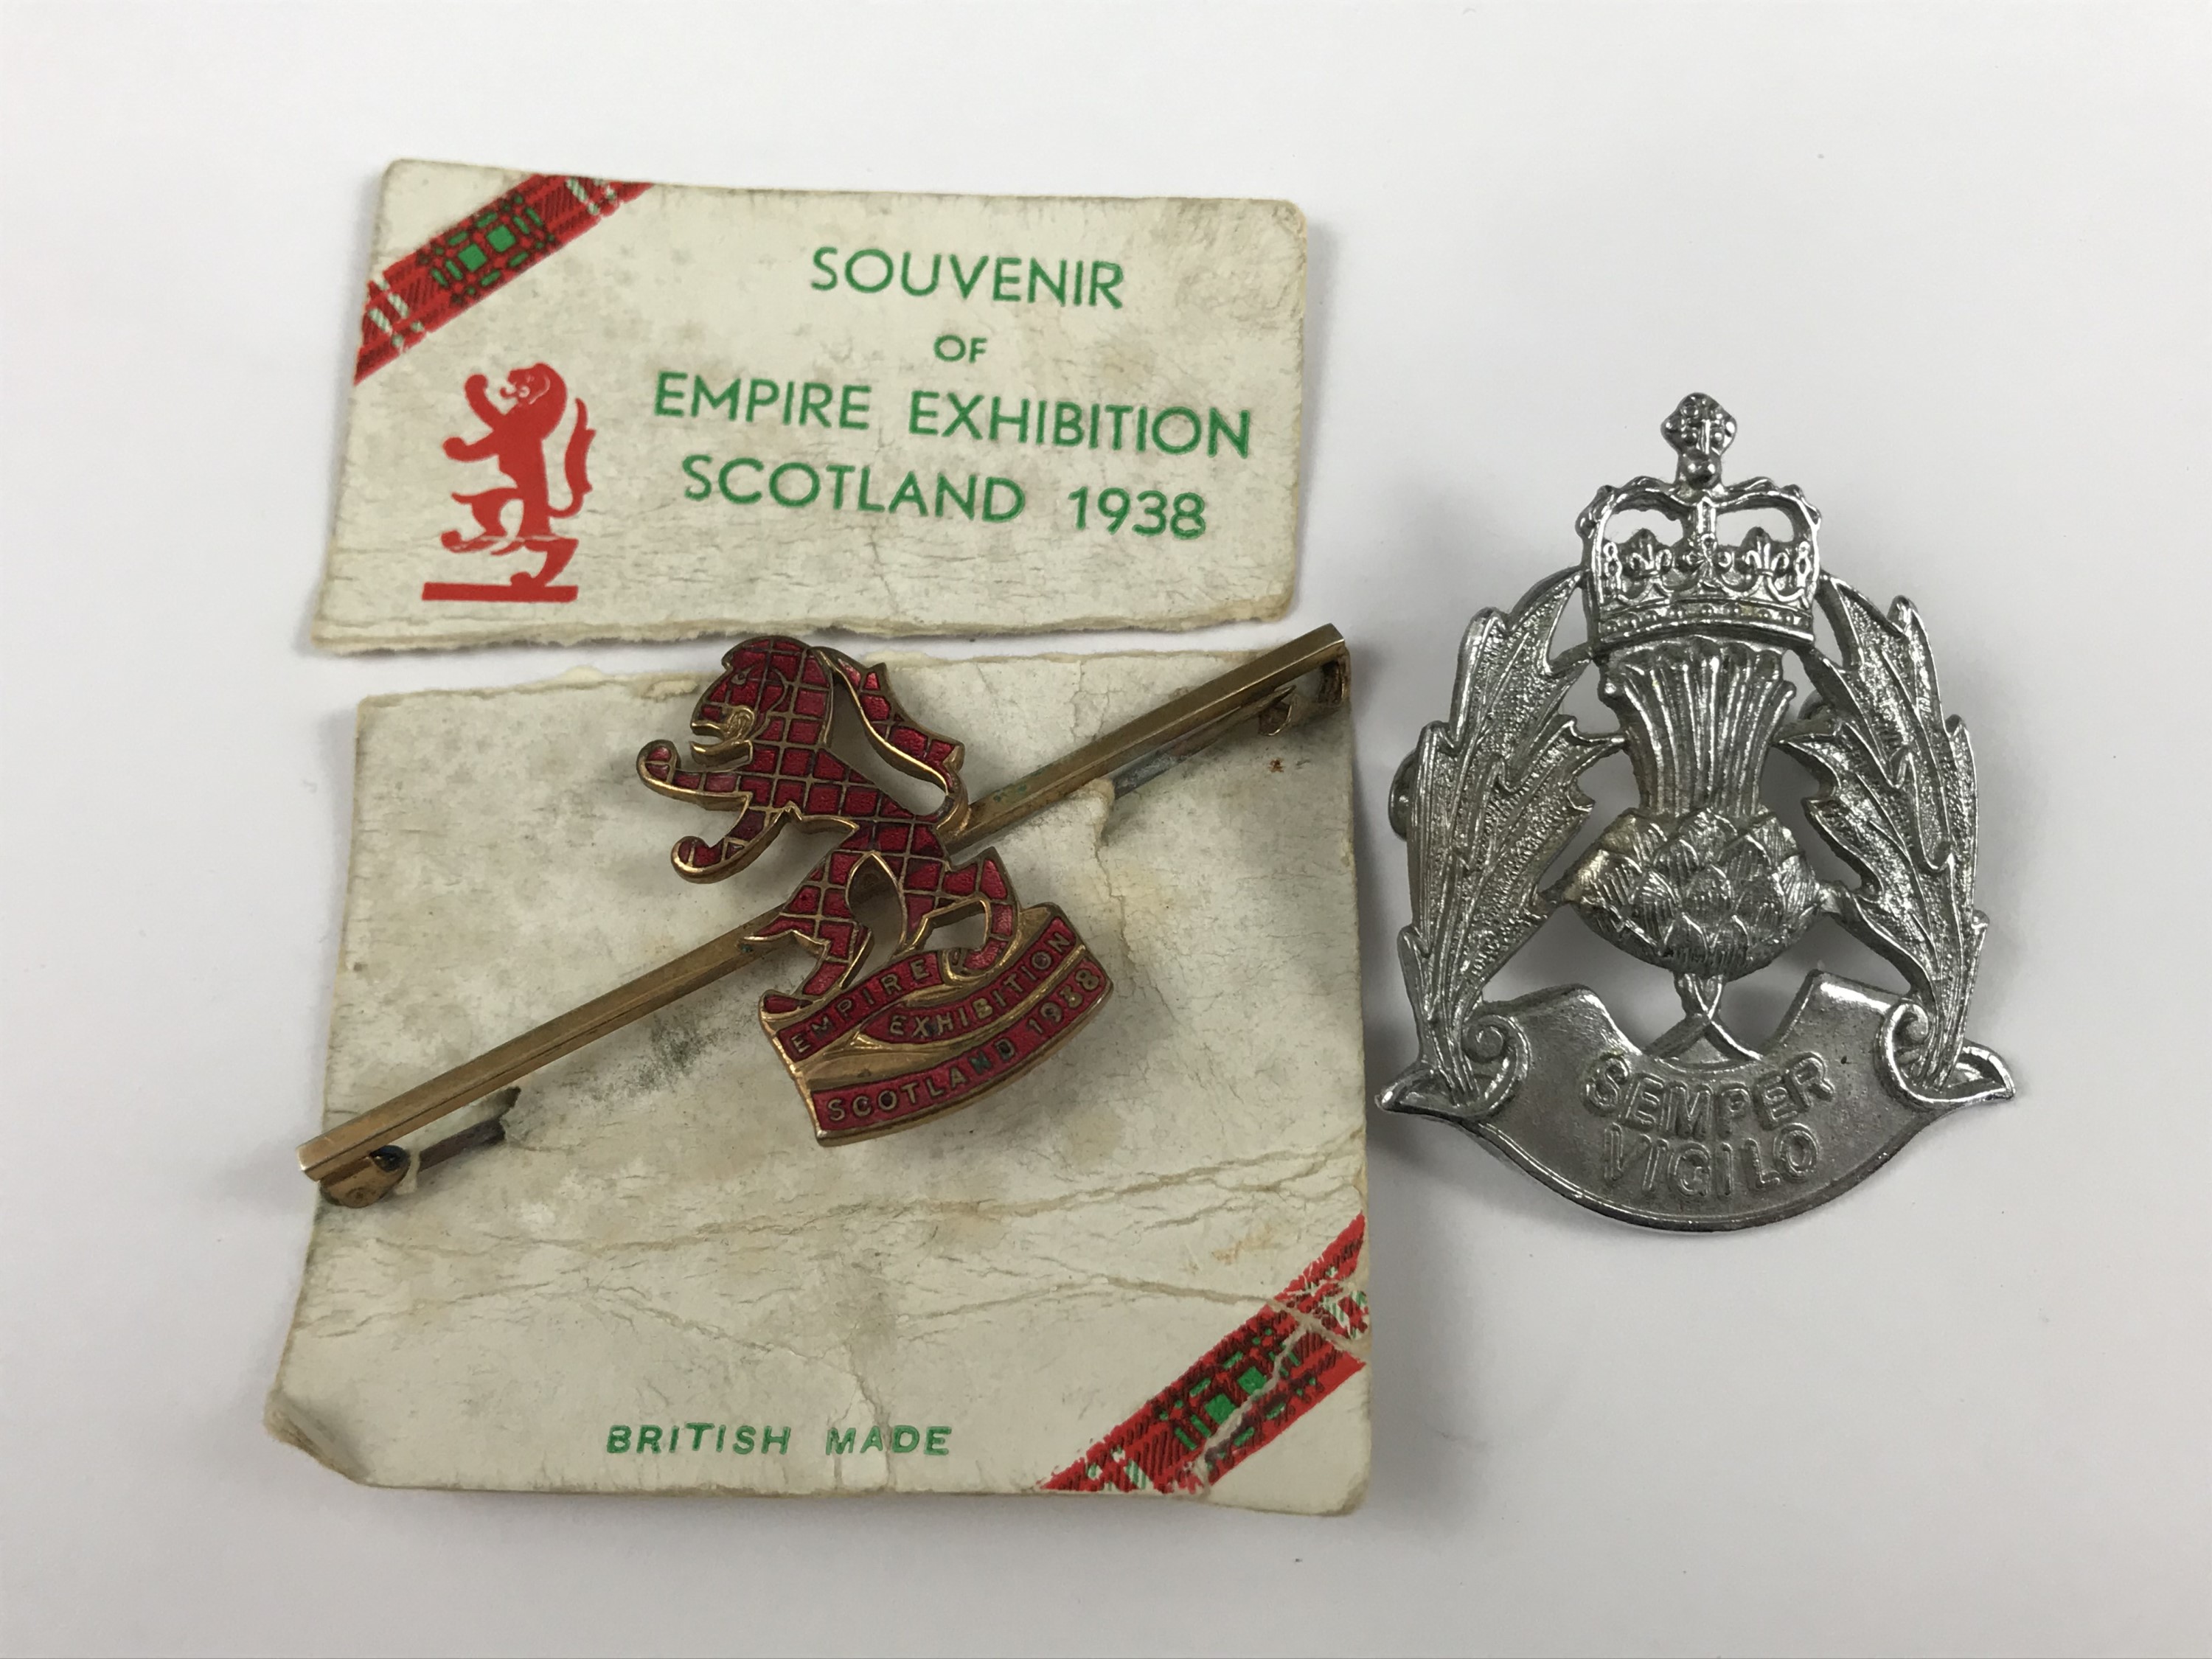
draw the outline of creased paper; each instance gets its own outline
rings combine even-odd
[[[1103,787],[1037,815],[997,842],[1022,898],[1060,903],[1112,975],[1114,998],[1058,1056],[979,1103],[902,1133],[830,1150],[820,1148],[753,1012],[762,992],[801,977],[797,952],[723,981],[525,1080],[507,1141],[434,1170],[372,1209],[319,1208],[296,1317],[268,1407],[271,1429],[351,1478],[376,1485],[606,1492],[1038,1491],[1157,1487],[1249,1507],[1328,1513],[1358,1502],[1367,1470],[1362,1071],[1350,810],[1350,720],[1227,742],[1110,806]],[[513,690],[374,698],[362,707],[355,839],[331,1039],[326,1121],[335,1122],[708,937],[776,900],[824,844],[795,836],[735,882],[696,888],[670,872],[668,845],[714,821],[646,792],[631,770],[641,743],[682,733],[700,678],[584,676]],[[970,791],[980,794],[1223,669],[1228,657],[1182,653],[892,662],[893,682],[915,719],[967,742]]]
[[[313,640],[336,651],[842,627],[878,634],[1024,632],[1119,625],[1172,629],[1282,614],[1292,593],[1301,392],[1305,228],[1285,202],[851,194],[660,186],[410,161],[388,170],[374,241],[337,505]]]

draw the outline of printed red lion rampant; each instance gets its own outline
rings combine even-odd
[[[456,434],[443,441],[444,453],[458,462],[491,460],[509,481],[503,486],[471,493],[456,492],[452,499],[469,507],[477,523],[476,534],[446,530],[441,542],[449,552],[506,555],[520,550],[539,553],[544,561],[535,573],[517,573],[505,584],[426,584],[422,598],[562,601],[574,598],[575,587],[551,586],[578,546],[575,538],[557,533],[555,521],[575,517],[591,490],[586,459],[593,432],[580,398],[562,462],[569,500],[557,509],[551,501],[546,451],[565,414],[569,396],[562,378],[550,365],[540,363],[512,370],[496,395],[482,373],[469,377],[464,388],[470,407],[488,429],[474,441]],[[520,509],[512,530],[507,522],[509,507]]]

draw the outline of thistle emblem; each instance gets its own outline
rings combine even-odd
[[[1422,1053],[1380,1097],[1384,1109],[1439,1117],[1468,1130],[1577,1202],[1640,1224],[1699,1231],[1741,1227],[1798,1213],[1856,1182],[1929,1121],[1958,1106],[2011,1097],[2014,1084],[2001,1059],[1964,1036],[1985,919],[1972,905],[1976,793],[1966,728],[1942,710],[1932,657],[1917,611],[1901,598],[1886,613],[1820,569],[1817,512],[1795,487],[1721,478],[1736,423],[1714,399],[1693,393],[1662,425],[1679,459],[1672,483],[1645,476],[1601,490],[1578,519],[1582,563],[1540,581],[1510,615],[1484,610],[1467,629],[1449,718],[1428,726],[1393,781],[1390,823],[1407,842],[1414,915],[1399,945]],[[1646,1047],[1633,1042],[1589,989],[1566,987],[1502,1003],[1486,998],[1487,982],[1560,904],[1607,942],[1672,975],[1684,1018]],[[1764,1048],[1745,1042],[1721,1018],[1726,986],[1776,959],[1826,914],[1893,963],[1906,983],[1902,995],[1815,972]],[[1802,760],[1824,785],[1806,817],[1858,879],[1825,882],[1759,793],[1765,757],[1777,748]],[[1547,879],[1594,807],[1578,781],[1591,764],[1620,750],[1627,752],[1640,796],[1555,880]],[[1593,735],[1560,709],[1570,686],[1589,667],[1619,729]],[[1553,630],[1579,592],[1589,641],[1553,659]],[[1729,543],[1723,520],[1754,511],[1779,515],[1786,540],[1758,526]],[[1801,661],[1814,694],[1794,720],[1788,658]],[[1628,514],[1656,516],[1678,533],[1611,533]],[[1839,647],[1832,660],[1815,639],[1816,605]]]

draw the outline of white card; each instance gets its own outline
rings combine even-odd
[[[1147,1491],[1264,1509],[1332,1513],[1358,1502],[1368,1471],[1363,1061],[1351,817],[1352,723],[1340,716],[1223,743],[1109,806],[1103,786],[1040,812],[996,841],[1023,902],[1058,903],[1114,981],[1112,997],[1052,1058],[971,1105],[893,1135],[824,1148],[759,1025],[757,1002],[805,972],[797,951],[721,981],[525,1079],[503,1144],[467,1152],[362,1211],[319,1205],[294,1325],[268,1407],[271,1430],[356,1480],[389,1486],[635,1492]],[[695,945],[781,898],[796,877],[777,850],[726,885],[690,886],[668,868],[669,843],[720,820],[648,793],[632,768],[641,744],[684,731],[699,679],[584,676],[524,688],[374,698],[362,708],[353,849],[330,1050],[327,1121],[350,1115]],[[912,718],[968,744],[969,787],[981,794],[1223,670],[1221,655],[1180,653],[891,662],[892,684]]]
[[[636,185],[410,161],[386,174],[333,536],[313,638],[334,651],[843,628],[878,634],[965,634],[1120,626],[1175,629],[1283,614],[1294,585],[1304,264],[1304,217],[1285,202],[812,193]]]

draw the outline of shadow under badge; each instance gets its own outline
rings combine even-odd
[[[1455,1123],[1578,1203],[1637,1224],[1686,1231],[1738,1229],[1797,1214],[1855,1185],[1943,1113],[2014,1093],[2006,1065],[1964,1034],[1986,919],[1972,905],[1976,784],[1966,727],[1942,712],[1932,658],[1917,612],[1901,597],[1884,613],[1819,568],[1816,512],[1794,486],[1720,481],[1735,422],[1711,398],[1690,395],[1662,426],[1680,459],[1671,484],[1647,476],[1601,489],[1579,517],[1583,562],[1540,581],[1510,616],[1486,609],[1466,631],[1449,719],[1428,726],[1393,781],[1389,822],[1407,842],[1413,915],[1398,945],[1421,1042],[1419,1057],[1381,1093],[1382,1107]],[[1673,974],[1684,1018],[1647,1048],[1635,1043],[1587,988],[1557,988],[1502,1003],[1486,998],[1488,981],[1562,903],[1608,944]],[[1796,943],[1824,912],[1900,969],[1905,997],[1814,972],[1763,1052],[1741,1042],[1720,1017],[1724,989]],[[1860,879],[1824,883],[1759,793],[1771,747],[1802,760],[1825,783],[1806,816]],[[1546,879],[1594,806],[1578,780],[1598,760],[1626,748],[1640,796],[1559,879]],[[1620,730],[1595,736],[1559,709],[1570,686],[1591,663]],[[1754,526],[1735,544],[1720,540],[1722,517],[1765,510],[1790,521],[1786,542]],[[1565,606],[1581,593],[1589,641],[1553,659],[1549,643]],[[1643,528],[1616,544],[1607,528],[1625,513],[1652,514],[1680,527],[1672,542]],[[1799,655],[1815,694],[1795,720],[1784,653]],[[1815,603],[1831,622],[1841,660],[1820,651],[1813,631]]]

